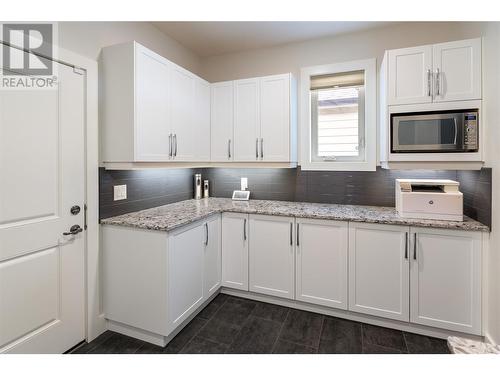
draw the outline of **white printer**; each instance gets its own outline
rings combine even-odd
[[[396,210],[401,217],[407,218],[430,219],[457,221],[463,221],[463,195],[459,190],[459,182],[448,180],[418,179],[396,179]]]

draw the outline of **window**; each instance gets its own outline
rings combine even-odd
[[[303,112],[308,116],[301,119],[301,137],[306,138],[301,141],[301,163],[302,169],[361,170],[375,170],[376,130],[375,105],[376,101],[375,90],[375,59],[323,66],[304,68],[302,74],[301,87],[304,107],[309,109]]]

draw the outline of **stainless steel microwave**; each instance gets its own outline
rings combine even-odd
[[[430,112],[409,113],[391,114],[391,148],[393,153],[418,153],[455,152],[477,152],[479,144],[479,127],[478,110],[461,110]]]

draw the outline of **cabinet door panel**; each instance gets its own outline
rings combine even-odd
[[[389,318],[405,321],[409,320],[409,262],[406,256],[408,228],[403,226],[357,223],[349,222],[349,310]]]
[[[222,286],[248,291],[248,215],[244,214],[230,213],[223,213],[222,218]]]
[[[191,137],[195,142],[195,161],[210,161],[210,148],[211,144],[210,139],[211,135],[210,122],[210,84],[202,79],[196,78],[195,85],[195,99],[194,118],[194,131],[191,135]]]
[[[255,79],[248,79],[235,81],[235,100],[234,143],[234,161],[254,161],[258,160],[256,148],[256,142],[260,135],[259,84],[259,78]]]
[[[218,290],[221,284],[221,226],[220,215],[218,215],[207,222],[205,228],[205,256],[204,279],[204,298],[206,299]]]
[[[481,233],[431,229],[427,228],[412,228],[411,294],[411,322],[473,334],[481,334]],[[412,258],[416,246],[416,260]]]
[[[203,225],[197,226],[171,233],[168,242],[168,286],[169,322],[172,330],[199,307],[203,301],[203,288],[204,248],[203,244],[204,236]]]
[[[292,299],[294,298],[294,222],[293,218],[258,215],[250,215],[250,237],[249,260],[249,290],[255,292]]]
[[[434,90],[435,94],[434,101],[443,101],[466,100],[481,99],[481,39],[476,39],[437,44],[433,46],[433,61],[435,77],[435,85]]]
[[[194,108],[195,100],[195,76],[188,71],[178,66],[172,64],[171,75],[171,97],[170,101],[172,132],[174,135],[174,144],[173,146],[174,160],[179,161],[195,161],[195,156],[197,152],[198,143],[200,142],[194,122],[194,113],[198,110]],[[208,142],[208,140],[203,140],[203,142]]]
[[[169,161],[169,140],[170,126],[169,107],[170,85],[169,75],[170,63],[166,60],[160,57],[144,48],[137,47],[136,56],[136,72],[135,83],[136,87],[135,102],[136,117],[135,134],[135,161]]]
[[[347,309],[347,276],[348,226],[347,222],[342,222],[319,220],[297,219],[296,228],[297,232],[296,241],[296,300],[343,309]]]
[[[279,75],[260,78],[260,105],[261,123],[260,125],[262,142],[261,147],[262,154],[261,156],[264,161],[290,161],[290,105],[290,74]]]
[[[388,105],[427,103],[432,102],[432,78],[430,75],[432,71],[432,45],[392,50],[388,52]]]
[[[233,148],[234,144],[233,139],[234,107],[234,101],[233,82],[226,82],[216,83],[211,85],[211,161],[224,162],[231,161],[234,156]]]

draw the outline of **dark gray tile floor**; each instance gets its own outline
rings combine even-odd
[[[322,315],[255,301],[220,294],[201,312],[164,348],[116,333],[107,331],[93,341],[78,348],[71,353],[80,354],[141,354],[196,353],[200,354],[219,353],[260,353],[299,354],[328,353],[405,354],[442,354],[449,353],[445,340],[390,329]]]

